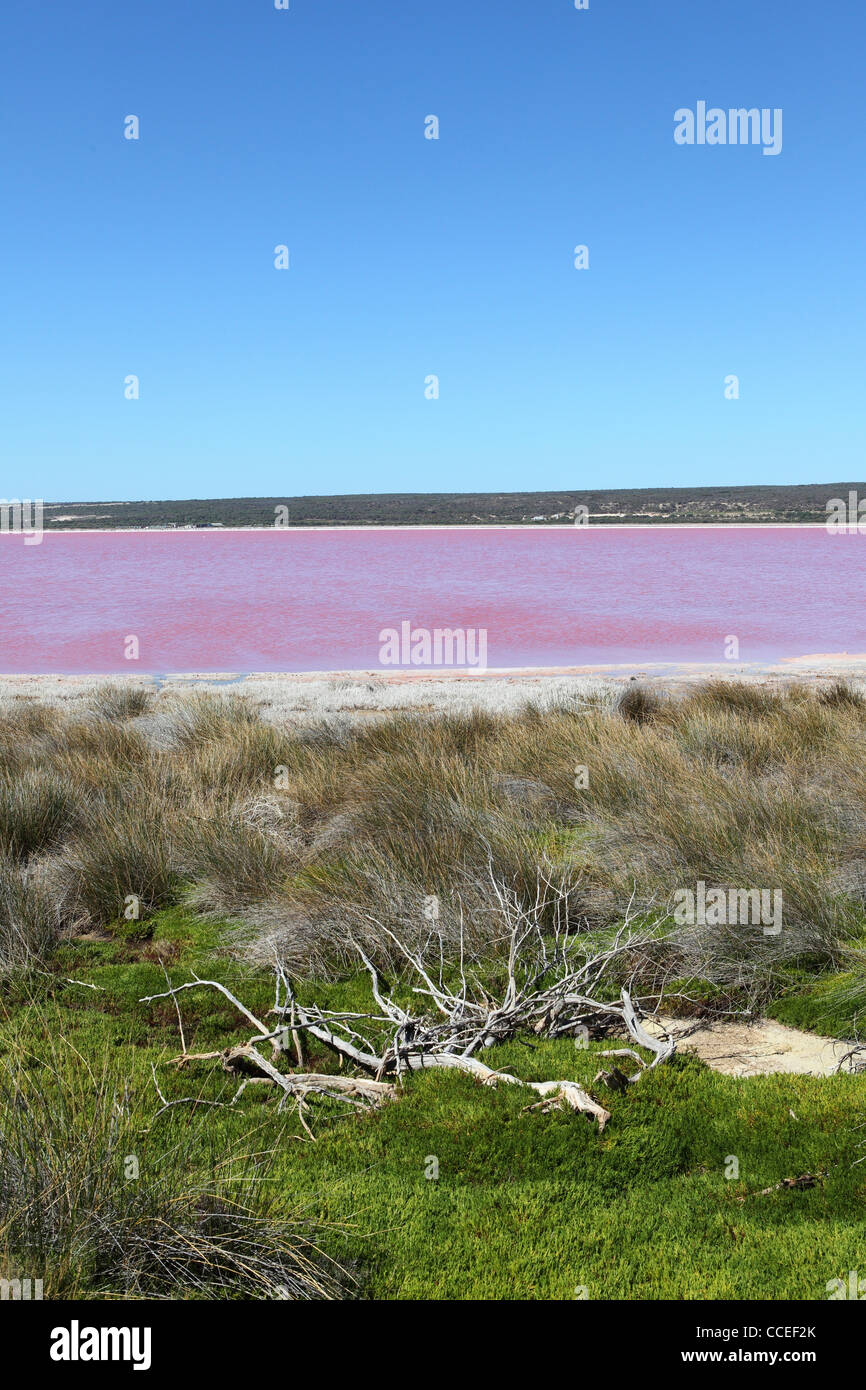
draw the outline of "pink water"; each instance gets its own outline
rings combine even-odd
[[[589,529],[350,531],[276,530],[253,532],[87,533],[46,535],[41,546],[25,545],[22,536],[0,535],[0,672],[11,673],[231,672],[378,669],[381,631],[407,620],[416,628],[485,628],[488,668],[660,661],[721,661],[727,636],[736,635],[742,661],[761,661],[821,652],[866,652],[866,536],[830,535],[823,529]],[[131,634],[139,639],[139,661],[124,659],[124,642]]]

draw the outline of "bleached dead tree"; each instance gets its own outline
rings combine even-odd
[[[369,977],[377,1012],[359,1014],[333,1011],[300,1002],[281,962],[275,961],[275,999],[271,1014],[282,1022],[270,1029],[221,984],[196,978],[141,1002],[177,996],[186,989],[217,988],[258,1031],[249,1042],[218,1053],[182,1054],[174,1061],[183,1067],[193,1061],[219,1058],[226,1069],[244,1075],[238,1095],[251,1080],[274,1085],[303,1104],[309,1094],[319,1094],[361,1105],[377,1105],[396,1095],[395,1085],[405,1073],[434,1068],[460,1069],[487,1085],[509,1084],[525,1087],[540,1097],[533,1108],[569,1107],[593,1118],[603,1130],[611,1113],[574,1080],[527,1081],[484,1064],[477,1053],[527,1033],[546,1038],[589,1037],[589,1031],[623,1030],[652,1056],[648,1063],[635,1048],[619,1048],[600,1055],[632,1059],[639,1069],[630,1076],[615,1068],[594,1078],[620,1090],[673,1056],[673,1039],[657,1039],[642,1026],[639,1008],[627,987],[621,986],[618,1000],[598,997],[612,968],[637,970],[646,951],[658,941],[655,931],[637,923],[631,902],[621,925],[603,941],[570,923],[566,895],[550,879],[540,874],[536,900],[528,906],[516,894],[492,879],[497,909],[507,929],[507,961],[499,997],[466,965],[461,921],[457,964],[449,967],[442,938],[433,933],[419,949],[412,949],[384,923],[368,915],[366,922],[380,940],[387,940],[404,964],[402,999],[384,987],[378,970],[361,945],[353,943]],[[314,1038],[364,1077],[284,1072],[278,1063],[294,1048],[299,1060],[301,1035]],[[272,1060],[261,1054],[263,1045],[270,1045]]]

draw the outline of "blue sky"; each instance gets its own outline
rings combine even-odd
[[[847,0],[731,0],[724,5],[591,0],[587,12],[564,0],[293,0],[287,13],[262,0],[152,0],[142,5],[53,1],[6,10],[0,64],[2,339],[0,343],[0,492],[50,501],[394,491],[442,491],[831,481],[863,477],[864,425],[864,10]],[[754,147],[677,147],[674,111],[697,104],[783,108],[783,152],[775,158]],[[275,245],[290,246],[291,269],[274,270]],[[126,115],[140,117],[140,140],[122,138]],[[589,246],[589,270],[574,270],[575,244]],[[124,399],[124,378],[140,377],[140,400]],[[424,139],[424,118],[439,117],[440,140]],[[725,400],[726,375],[740,377],[740,399]],[[440,399],[424,399],[427,375],[439,375]]]

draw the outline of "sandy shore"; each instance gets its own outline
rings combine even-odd
[[[532,701],[544,707],[592,694],[614,694],[633,681],[680,692],[709,679],[738,680],[781,687],[795,683],[819,684],[841,679],[866,684],[866,653],[816,653],[773,663],[658,663],[477,671],[368,671],[283,673],[191,672],[159,676],[143,673],[116,675],[0,675],[0,708],[22,701],[37,701],[66,706],[86,705],[102,686],[116,684],[153,690],[160,699],[193,689],[245,696],[259,706],[267,717],[296,721],[342,715],[362,716],[388,712],[437,710],[455,712],[477,709],[506,713]]]

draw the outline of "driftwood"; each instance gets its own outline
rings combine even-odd
[[[817,1174],[807,1173],[794,1177],[786,1178],[770,1186],[755,1192],[741,1194],[736,1197],[737,1202],[744,1203],[748,1197],[769,1195],[779,1190],[798,1190],[809,1189],[823,1183],[827,1175],[827,1169],[822,1169]]]
[[[209,1053],[182,1053],[171,1060],[179,1069],[193,1062],[218,1060],[226,1071],[241,1075],[250,1064],[263,1073],[258,1076],[244,1075],[231,1103],[235,1103],[249,1084],[276,1085],[284,1094],[305,1101],[309,1095],[315,1094],[367,1107],[376,1107],[396,1096],[396,1085],[367,1077],[336,1076],[322,1073],[283,1073],[258,1050],[256,1042],[268,1042],[279,1052],[285,1028],[275,1032],[263,1033],[248,1043]],[[485,1085],[511,1084],[528,1087],[543,1098],[539,1104],[546,1109],[568,1107],[595,1118],[601,1131],[611,1115],[577,1083],[569,1080],[528,1082],[509,1073],[495,1070],[471,1056],[429,1052],[406,1052],[402,1057],[402,1068],[409,1071],[440,1068],[456,1069],[469,1074]],[[350,1045],[333,1049],[378,1076],[387,1070],[396,1070],[396,1063],[389,1065],[384,1058],[360,1051]],[[145,997],[141,1003],[175,996],[181,989],[215,987],[234,1002],[234,996],[217,982],[197,979],[158,995]],[[170,1102],[158,1091],[164,1110],[178,1104],[207,1104],[193,1097]],[[308,1031],[328,1044],[333,1035],[310,1024]]]
[[[674,1055],[674,1040],[654,1038],[641,1024],[639,1007],[624,986],[617,1001],[596,998],[604,976],[613,964],[636,959],[656,938],[635,926],[628,911],[620,929],[601,946],[593,946],[591,934],[572,930],[562,896],[548,880],[540,880],[536,901],[530,908],[493,880],[500,911],[508,927],[507,977],[500,999],[494,999],[477,980],[468,983],[461,936],[458,968],[446,978],[444,942],[437,941],[438,951],[410,950],[385,924],[369,918],[381,940],[388,940],[406,966],[406,993],[422,1001],[422,1009],[402,1004],[383,988],[378,971],[361,946],[355,948],[369,976],[376,1012],[361,1014],[335,1012],[301,1004],[279,959],[275,963],[275,1002],[270,1014],[282,1020],[277,1028],[268,1028],[223,983],[196,978],[141,1001],[176,997],[186,989],[217,989],[258,1032],[249,1042],[214,1053],[181,1055],[173,1060],[179,1066],[211,1058],[242,1079],[235,1101],[251,1081],[271,1084],[298,1101],[299,1114],[308,1095],[327,1096],[366,1108],[393,1098],[402,1074],[434,1068],[457,1069],[486,1085],[507,1084],[529,1088],[541,1098],[528,1109],[570,1108],[593,1119],[602,1131],[611,1113],[573,1079],[529,1081],[485,1065],[476,1053],[523,1035],[588,1039],[589,1029],[625,1029],[634,1043],[653,1054],[648,1064],[635,1048],[621,1048],[601,1055],[631,1058],[639,1067],[630,1077],[618,1069],[596,1076],[614,1089],[623,1089]],[[280,1064],[293,1046],[296,1058],[302,1058],[300,1038],[306,1033],[366,1077],[287,1072]],[[438,970],[428,965],[431,953],[438,958]],[[379,1033],[374,1043],[361,1029]],[[271,1059],[259,1049],[270,1046]]]
[[[623,1019],[632,1038],[641,1045],[654,1053],[653,1061],[648,1066],[639,1053],[630,1048],[601,1051],[598,1055],[612,1057],[629,1057],[638,1063],[639,1070],[630,1076],[615,1067],[610,1072],[600,1071],[596,1076],[595,1080],[603,1080],[611,1089],[622,1090],[640,1080],[646,1072],[670,1060],[675,1051],[675,1041],[669,1036],[658,1040],[643,1028],[632,999],[624,988],[621,992]]]

